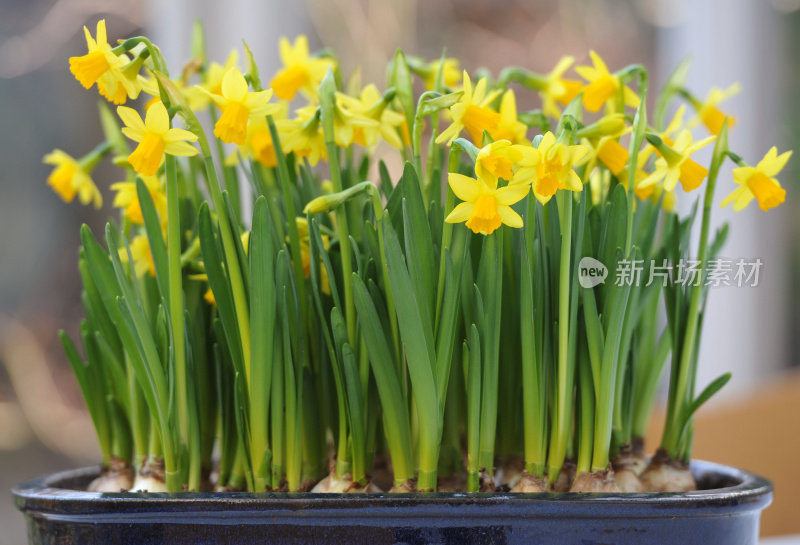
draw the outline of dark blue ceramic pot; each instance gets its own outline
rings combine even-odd
[[[758,476],[725,466],[696,460],[691,468],[702,490],[677,494],[468,494],[446,493],[415,495],[364,494],[350,495],[214,493],[140,494],[134,493],[104,494],[81,491],[99,471],[96,467],[55,474],[26,483],[13,490],[17,506],[25,514],[30,544],[257,544],[411,544],[560,544],[583,545],[620,544],[741,545],[757,543],[760,513],[772,500],[772,483]]]

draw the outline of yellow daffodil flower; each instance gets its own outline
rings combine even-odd
[[[583,103],[587,110],[597,112],[610,99],[617,95],[622,87],[622,96],[625,104],[632,107],[638,107],[639,97],[628,86],[622,86],[619,77],[609,72],[605,63],[597,53],[590,51],[590,55],[594,66],[582,66],[576,67],[576,72],[590,83],[583,88]]]
[[[247,137],[245,143],[236,150],[231,153],[225,160],[225,166],[234,166],[238,164],[240,156],[245,157],[249,157],[267,167],[277,167],[277,157],[272,137],[267,122],[265,118],[257,118],[250,121],[247,128]]]
[[[678,109],[668,125],[663,131],[654,133],[663,141],[668,145],[673,145],[675,135],[684,129],[684,117],[686,109],[686,105],[682,104]],[[642,168],[645,164],[641,162],[650,158],[653,153],[657,153],[656,148],[651,145],[646,145],[639,153],[639,157]]]
[[[360,123],[354,127],[353,142],[368,148],[374,148],[380,136],[396,149],[403,149],[403,142],[399,130],[405,119],[404,115],[390,109],[375,85],[370,84],[363,88],[358,98],[352,97],[343,93],[337,93],[337,106],[349,113],[355,118],[371,120],[375,123]]]
[[[267,167],[273,168],[278,166],[276,152],[271,133],[265,123],[255,123],[253,128],[249,132],[249,141],[252,154],[256,161]]]
[[[113,206],[124,210],[125,215],[131,222],[143,225],[144,221],[135,182],[119,182],[111,185],[111,189],[117,192],[113,202]],[[141,176],[142,180],[150,193],[152,200],[162,222],[165,223],[167,218],[167,204],[164,186],[161,179],[156,176]]]
[[[693,190],[700,186],[708,173],[708,169],[700,165],[690,157],[696,151],[714,141],[715,135],[693,143],[691,132],[683,129],[678,135],[673,145],[669,146],[663,144],[662,148],[656,150],[661,156],[655,161],[655,169],[651,175],[641,182],[642,187],[646,187],[663,179],[663,186],[666,191],[673,191],[679,179],[684,190],[688,192]]]
[[[81,203],[85,205],[91,202],[98,210],[102,205],[102,197],[97,187],[90,176],[91,169],[61,150],[57,149],[44,156],[44,163],[55,167],[47,180],[48,185],[67,203],[71,202],[77,194]]]
[[[724,90],[713,86],[704,102],[691,101],[697,110],[697,116],[690,121],[688,125],[690,128],[702,122],[712,134],[718,135],[727,116],[728,120],[728,128],[732,127],[736,122],[735,118],[722,111],[717,107],[719,103],[737,94],[740,90],[740,86],[737,82]]]
[[[203,76],[203,81],[195,86],[189,86],[179,85],[178,88],[182,90],[191,110],[196,112],[205,109],[209,106],[209,94],[216,95],[222,95],[222,82],[225,74],[232,68],[236,68],[238,64],[238,51],[233,49],[229,54],[223,66],[216,62],[211,62]]]
[[[276,104],[268,102],[272,95],[272,90],[253,92],[249,91],[247,82],[242,73],[236,67],[231,67],[223,77],[221,88],[221,94],[212,93],[201,87],[197,87],[210,96],[213,102],[222,109],[222,114],[215,124],[214,134],[224,142],[242,145],[246,140],[248,120],[273,114],[281,108]]]
[[[628,161],[628,150],[618,142],[618,138],[625,133],[630,132],[630,128],[625,125],[624,116],[620,114],[611,114],[604,117],[592,124],[581,128],[575,135],[581,139],[581,143],[588,146],[589,151],[579,163],[586,166],[587,172],[591,172],[594,168],[598,161],[610,169],[615,176],[619,176]]]
[[[328,69],[335,66],[334,60],[327,58],[310,57],[307,36],[299,35],[292,46],[287,38],[281,38],[279,43],[280,57],[284,67],[275,75],[270,84],[277,97],[283,100],[292,100],[296,95],[298,91],[302,91],[310,98],[314,98],[321,82]]]
[[[209,66],[204,76],[203,81],[200,85],[212,94],[222,94],[222,84],[225,74],[230,70],[237,67],[238,61],[238,51],[233,48],[230,52],[223,66],[216,62],[212,62]]]
[[[463,89],[464,93],[460,100],[449,109],[452,119],[452,124],[435,139],[437,144],[447,141],[448,146],[460,135],[462,129],[466,129],[475,144],[481,144],[484,130],[492,134],[497,128],[500,121],[500,114],[492,110],[489,106],[500,93],[500,90],[486,91],[487,83],[486,79],[482,78],[473,89],[469,75],[464,70],[463,75]]]
[[[557,141],[553,133],[548,131],[543,137],[539,145],[538,150],[541,160],[537,163],[532,186],[535,197],[543,204],[549,201],[552,196],[560,189],[566,189],[572,191],[581,191],[583,187],[579,177],[573,168],[588,151],[589,147],[585,145],[568,145]]]
[[[753,198],[757,199],[760,208],[765,211],[775,207],[784,202],[786,192],[775,177],[783,168],[791,156],[793,151],[788,151],[778,155],[777,148],[773,146],[755,167],[745,166],[734,169],[733,174],[734,180],[739,186],[721,202],[723,208],[732,202],[734,210],[739,211],[746,207]]]
[[[535,175],[535,168],[538,164],[540,155],[537,149],[531,146],[513,144],[507,140],[499,140],[489,144],[481,149],[476,157],[475,170],[477,178],[486,179],[493,177],[506,180],[511,184],[529,184]]]
[[[597,153],[597,159],[601,162],[617,177],[627,165],[629,154],[627,149],[616,140],[609,137],[601,138],[596,149]]]
[[[307,107],[298,109],[295,113],[299,116],[294,119],[289,119],[276,122],[284,152],[288,153],[292,152],[299,157],[307,157],[313,167],[322,159],[327,159],[327,152],[325,140],[322,130],[319,108],[312,105]]]
[[[527,184],[515,184],[500,188],[497,187],[497,178],[484,170],[478,178],[473,178],[457,173],[449,173],[448,178],[449,184],[455,195],[464,202],[457,205],[444,221],[451,223],[467,222],[465,226],[477,234],[490,235],[503,223],[511,227],[519,228],[523,227],[523,220],[510,206],[523,199],[529,190]]]
[[[161,102],[157,102],[148,108],[144,122],[136,111],[131,108],[120,106],[117,111],[125,126],[122,131],[127,137],[139,143],[136,149],[128,157],[128,161],[135,171],[145,176],[155,175],[164,158],[165,153],[175,156],[192,156],[197,154],[197,149],[187,142],[196,142],[197,136],[189,131],[176,128],[170,128],[169,116],[165,106]]]
[[[586,166],[587,172],[590,172],[589,179],[592,189],[592,199],[595,204],[603,200],[608,191],[612,174],[616,177],[618,182],[627,189],[629,178],[629,150],[617,140],[617,136],[612,131],[611,135],[599,138],[594,145],[588,138],[582,141],[591,150],[579,164]],[[662,189],[661,184],[657,183],[642,187],[641,182],[647,178],[649,174],[644,170],[653,148],[648,144],[638,152],[634,176],[634,193],[641,200],[651,199],[657,202]],[[664,208],[670,210],[675,200],[673,192],[669,192],[662,203]],[[601,163],[607,169],[595,169],[597,162]],[[623,132],[629,132],[628,128]]]
[[[155,267],[148,239],[145,235],[137,235],[129,242],[130,253],[134,263],[134,271],[137,278],[143,277],[148,272],[150,276],[155,277]],[[128,253],[125,247],[119,249],[119,255],[121,263],[128,263]]]
[[[249,121],[247,127],[247,136],[244,144],[240,146],[226,157],[224,162],[226,166],[234,166],[238,164],[240,157],[249,157],[267,167],[277,167],[277,158],[275,148],[266,117],[256,117]],[[276,123],[285,119],[288,113],[288,103],[282,101],[278,103],[279,109],[272,115]]]
[[[528,143],[529,141],[526,136],[527,126],[518,120],[515,95],[513,90],[509,89],[503,93],[501,101],[499,115],[499,119],[496,129],[488,131],[494,140],[508,140],[516,144]]]
[[[82,56],[70,57],[69,62],[71,72],[86,90],[96,83],[100,94],[110,101],[116,104],[124,104],[127,98],[136,99],[141,89],[141,84],[138,78],[138,71],[142,62],[131,62],[127,55],[123,54],[117,55],[112,52],[112,46],[108,43],[105,20],[101,20],[97,22],[96,37],[92,38],[90,31],[84,25],[84,31],[89,53]]]
[[[545,83],[543,88],[539,92],[542,99],[542,110],[544,114],[550,117],[557,118],[561,117],[561,110],[557,104],[558,103],[564,106],[568,105],[580,92],[582,86],[580,81],[566,78],[563,77],[564,73],[571,67],[575,60],[573,56],[564,56],[558,62],[551,72],[545,77]]]
[[[337,91],[334,106],[334,142],[341,147],[346,148],[355,143],[367,146],[367,136],[369,133],[370,141],[376,142],[381,126],[380,118],[377,113],[374,117],[368,115],[368,110],[358,104],[359,100]],[[304,108],[315,110],[317,105],[310,104]],[[352,108],[345,107],[348,103]]]
[[[443,72],[442,77],[444,86],[453,89],[457,87],[461,81],[461,71],[459,67],[459,61],[454,58],[445,58],[443,65],[441,59],[436,59],[431,61],[425,65],[424,70],[420,71],[424,78],[426,89],[430,90],[434,89],[437,76],[441,65]]]

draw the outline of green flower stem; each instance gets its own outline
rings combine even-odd
[[[338,146],[335,142],[334,128],[336,83],[333,72],[329,69],[319,88],[321,120],[325,142],[329,160],[331,181],[335,192],[341,192],[343,188]],[[352,252],[350,244],[350,236],[345,205],[344,203],[337,207],[336,233],[339,241],[345,298],[345,306],[344,313],[347,326],[348,337],[351,347],[356,347],[356,318],[354,304],[352,283],[348,281],[352,273]]]
[[[591,472],[594,423],[594,394],[591,370],[591,365],[585,343],[581,343],[579,348],[578,361],[578,378],[579,408],[576,426],[579,436],[577,440],[577,449],[576,474]]]
[[[480,451],[479,465],[480,469],[485,469],[491,477],[494,473],[494,455],[496,442],[499,372],[499,349],[503,275],[503,259],[502,255],[504,230],[500,229],[484,239],[484,253],[481,257],[481,271],[484,275],[479,274],[478,282],[486,304],[486,316],[479,318],[483,323],[482,359],[483,363],[481,409]]]
[[[643,347],[639,360],[646,369],[634,374],[635,385],[634,390],[632,437],[644,438],[649,423],[657,391],[658,381],[671,349],[671,337],[669,328],[666,328],[652,350],[647,347]],[[655,315],[653,314],[652,319],[655,323]]]
[[[234,460],[229,477],[226,484],[235,491],[241,489],[246,485],[245,472],[245,452],[241,442],[238,442],[236,449],[235,448]]]
[[[640,317],[637,313],[640,306],[640,297],[641,291],[639,286],[632,286],[622,327],[617,375],[616,379],[613,424],[614,441],[612,445],[615,450],[623,445],[630,444],[631,436],[629,409],[624,403],[624,395],[634,395],[626,387],[627,369],[630,364],[631,345],[635,326]],[[632,260],[642,259],[642,255],[637,247],[633,247]]]
[[[301,316],[298,345],[300,352],[298,356],[304,366],[308,366],[308,349],[306,341],[306,329],[309,323],[308,308],[306,296],[306,284],[301,256],[300,239],[296,219],[297,215],[290,185],[290,177],[288,167],[281,147],[279,135],[272,116],[268,116],[267,120],[278,163],[278,176],[283,196],[283,202],[285,209],[288,226],[293,269],[297,291]]]
[[[472,324],[469,330],[469,345],[465,341],[463,351],[467,373],[467,419],[466,423],[467,447],[467,492],[478,492],[480,485],[479,477],[480,431],[481,413],[480,409],[481,389],[481,357],[480,336],[476,325]]]
[[[147,457],[154,460],[161,459],[164,457],[163,445],[159,429],[158,417],[154,414],[150,416],[150,430],[148,448],[148,453]]]
[[[168,75],[168,71],[166,62],[158,47],[153,44],[149,39],[143,36],[138,36],[127,39],[122,43],[112,49],[112,53],[118,55],[122,53],[127,52],[134,48],[140,44],[145,44],[148,54],[152,61],[155,69],[158,72]]]
[[[423,195],[427,197],[426,193],[427,184],[424,183],[425,178],[423,172],[421,155],[423,123],[424,113],[422,105],[428,98],[441,96],[438,92],[428,91],[421,94],[417,102],[417,106],[413,124],[412,137],[412,151],[415,169],[416,169],[418,179],[423,186]],[[428,204],[425,198],[425,203],[426,209]],[[431,137],[435,139],[435,134]]]
[[[426,167],[428,176],[423,178],[420,174],[420,180],[423,181],[423,193],[426,201],[431,200],[430,192],[430,188],[434,180],[434,176],[440,175],[437,167],[441,165],[439,158],[440,148],[435,141],[438,134],[439,120],[439,114],[431,116],[431,133],[429,141]],[[440,204],[440,195],[435,195],[435,201]]]
[[[596,391],[594,448],[592,458],[592,471],[602,471],[606,469],[610,460],[610,455],[616,382],[620,356],[619,349],[624,317],[630,290],[630,286],[624,286],[610,292],[609,297],[613,298],[602,358],[599,386],[596,387]]]
[[[399,326],[404,345],[407,364],[413,391],[412,396],[418,417],[418,490],[431,491],[436,489],[439,450],[441,445],[442,421],[441,406],[438,399],[435,376],[436,356],[432,332],[423,326],[423,315],[417,302],[414,288],[397,235],[390,222],[383,222],[386,238],[386,258],[390,281],[395,292]]]
[[[99,144],[91,151],[87,155],[80,159],[79,164],[84,171],[90,173],[96,166],[112,149],[112,143],[105,141]]]
[[[370,184],[374,210],[375,211],[379,245],[381,257],[381,271],[387,307],[389,315],[395,359],[397,363],[399,376],[405,377],[405,368],[403,361],[401,343],[393,291],[389,279],[388,270],[386,259],[385,243],[383,225],[383,209],[378,190],[374,185]],[[407,384],[405,380],[401,380],[404,392],[404,396],[407,395]]]
[[[542,75],[534,73],[522,68],[516,67],[507,67],[500,72],[497,84],[497,88],[506,88],[508,83],[512,81],[520,84],[527,88],[538,91],[545,90],[550,83],[547,75]]]
[[[327,453],[325,442],[325,435],[326,431],[322,403],[323,398],[313,381],[312,373],[304,372],[303,377],[302,413],[303,425],[302,449],[303,453],[301,482],[316,481],[323,472]]]
[[[630,140],[628,165],[632,165],[635,167],[638,163],[639,152],[642,145],[645,130],[647,125],[646,106],[647,90],[648,80],[647,73],[642,67],[636,68],[639,78],[639,85],[638,87],[640,102],[633,120],[633,131]],[[626,237],[625,250],[625,256],[630,256],[632,247],[633,225],[635,202],[634,194],[636,181],[636,168],[628,168],[627,194],[628,208]]]
[[[197,135],[205,169],[207,187],[219,219],[219,227],[222,245],[233,298],[246,375],[246,380],[249,388],[250,380],[250,373],[251,351],[249,310],[244,285],[244,277],[240,267],[239,258],[227,206],[225,204],[219,179],[207,137],[202,125],[187,104],[180,93],[164,74],[156,72],[155,74],[162,88],[168,90],[170,95],[181,107],[181,112],[190,131]]]
[[[454,225],[451,223],[444,222],[442,230],[442,239],[440,253],[439,269],[436,298],[436,308],[434,326],[438,327],[441,315],[445,284],[446,262],[446,255],[450,248]],[[449,155],[448,166],[448,173],[457,172],[461,150],[456,148],[451,148]],[[446,218],[454,208],[455,204],[455,196],[448,182],[446,192],[446,198],[443,217]],[[460,269],[460,263],[455,266]]]
[[[118,305],[126,324],[136,343],[136,348],[141,358],[143,375],[139,377],[143,388],[150,388],[151,397],[148,404],[156,422],[150,429],[157,430],[161,435],[168,489],[172,491],[181,490],[182,484],[179,473],[180,467],[177,443],[169,416],[170,394],[167,375],[152,332],[151,326],[140,304],[141,298],[130,279],[128,270],[121,262],[119,251],[121,247],[118,234],[111,224],[107,224],[106,229],[107,244],[117,282],[123,294],[118,299]],[[132,264],[133,260],[128,251],[128,262]],[[84,246],[88,245],[88,237],[84,236]]]
[[[679,459],[682,433],[676,424],[682,421],[682,416],[692,401],[694,377],[696,373],[696,352],[699,342],[699,326],[701,297],[704,291],[704,277],[701,281],[692,286],[686,325],[680,357],[675,392],[670,394],[668,409],[668,421],[674,425],[666,427],[661,446],[666,449],[673,459]],[[716,183],[721,165],[727,153],[728,140],[727,135],[727,119],[717,138],[708,177],[704,199],[702,220],[698,251],[698,260],[705,269],[707,256],[711,211]]]
[[[276,312],[274,266],[274,247],[268,208],[265,197],[259,197],[254,206],[249,258],[251,284],[250,299],[251,322],[253,343],[251,372],[252,382],[249,401],[250,415],[250,455],[254,473],[254,481],[257,493],[266,490],[270,481],[268,458],[270,457],[268,435],[269,424],[268,419],[270,397],[272,388],[274,341],[276,330],[275,316]]]
[[[190,418],[197,418],[195,407],[189,404],[189,384],[187,378],[187,367],[181,258],[181,243],[177,167],[175,157],[167,155],[166,160],[167,228],[168,267],[169,289],[167,296],[169,311],[170,328],[172,336],[172,354],[175,373],[179,435],[180,441],[188,444],[190,457],[188,482],[190,490],[200,490],[201,469],[199,436],[190,437]]]
[[[283,349],[284,355],[283,362],[285,366],[284,375],[286,431],[286,472],[287,484],[289,491],[298,491],[300,483],[302,460],[302,405],[301,401],[302,393],[302,378],[298,376],[292,359],[289,326],[284,323],[283,332]],[[284,287],[283,294],[283,311],[289,303],[286,299],[288,290]],[[282,311],[280,315],[287,316]]]
[[[571,273],[572,205],[572,195],[566,191],[561,191],[556,194],[561,230],[561,242],[558,307],[558,355],[556,377],[554,428],[551,438],[548,460],[548,477],[551,484],[557,480],[566,454],[567,444],[572,422],[571,411],[568,402],[574,378],[569,375],[569,313]]]
[[[538,330],[542,327],[535,318],[536,309],[542,304],[534,299],[534,243],[536,231],[536,201],[530,194],[527,198],[527,212],[524,228],[524,242],[522,246],[522,264],[520,278],[520,326],[521,348],[525,470],[530,474],[542,478],[545,469],[547,452],[545,411],[546,407],[546,386],[544,382],[540,342],[542,337]]]
[[[255,180],[259,180],[259,190],[266,198],[272,220],[273,228],[274,232],[277,236],[277,240],[284,240],[286,227],[282,220],[282,216],[277,206],[276,201],[279,197],[277,191],[277,184],[274,169],[267,168],[259,163],[254,163]]]
[[[286,443],[284,409],[285,388],[284,381],[283,336],[280,331],[281,327],[275,327],[275,341],[273,345],[272,385],[270,418],[271,416],[272,452],[271,466],[272,474],[272,481],[271,485],[273,489],[280,489],[283,477]]]
[[[148,454],[148,435],[158,435],[150,427],[150,418],[147,413],[147,408],[144,396],[133,372],[133,368],[128,355],[126,353],[126,370],[131,407],[129,413],[132,430],[135,454],[134,468],[139,469],[144,463]]]

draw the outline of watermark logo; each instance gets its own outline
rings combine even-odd
[[[675,263],[663,258],[660,263],[654,260],[631,260],[623,259],[617,262],[612,281],[617,286],[649,286],[655,283],[666,285],[725,287],[733,286],[742,287],[757,287],[760,281],[759,277],[763,264],[762,259],[733,259],[716,258],[708,260],[703,264],[700,260],[682,259]],[[608,268],[598,260],[587,256],[580,260],[578,268],[578,278],[580,286],[584,288],[592,288],[605,283],[609,273]]]
[[[579,263],[579,272],[578,270],[579,284],[584,288],[592,288],[604,282],[609,273],[607,268],[601,261],[588,256],[581,259]]]

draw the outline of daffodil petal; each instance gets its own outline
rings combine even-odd
[[[176,128],[172,128],[163,136],[164,140],[168,145],[173,142],[182,141],[196,142],[198,139],[197,135],[187,130]]]
[[[125,125],[131,128],[145,130],[145,124],[137,111],[129,107],[123,106],[118,106],[117,111],[118,115]]]
[[[744,186],[740,186],[735,189],[722,200],[719,207],[723,208],[738,199],[738,198],[742,192],[748,189]]]
[[[751,201],[755,199],[755,195],[748,189],[745,188],[737,197],[733,207],[734,211],[739,211],[745,208]]]
[[[224,75],[222,83],[222,94],[227,100],[239,102],[244,100],[248,91],[248,85],[244,77],[240,71],[235,68],[231,68]]]
[[[748,167],[740,167],[733,169],[732,173],[735,183],[742,185],[746,183],[749,178],[758,170],[754,167],[746,166]]]
[[[507,225],[514,228],[523,228],[523,221],[520,215],[515,212],[511,207],[503,205],[499,205],[497,210],[498,214],[501,218],[502,222]]]
[[[607,66],[603,60],[594,50],[590,50],[590,56],[597,71],[604,75],[609,73]]]
[[[598,71],[593,68],[588,66],[579,66],[575,68],[575,72],[584,79],[588,81],[593,81],[599,77]]]
[[[474,204],[470,202],[463,202],[456,206],[446,218],[445,221],[448,223],[458,223],[467,221],[471,216],[474,209]]]
[[[104,19],[100,19],[97,24],[96,31],[96,44],[101,45],[107,44],[107,35],[106,24]]]
[[[702,140],[695,142],[686,148],[686,153],[690,154],[704,147],[712,142],[716,139],[716,135],[712,135]]]
[[[145,128],[122,127],[121,130],[124,135],[135,142],[139,142],[144,139],[146,132],[147,132]]]
[[[571,191],[580,191],[584,188],[580,178],[574,170],[570,170],[566,177],[565,182],[565,188]]]
[[[165,152],[171,155],[176,156],[193,156],[199,153],[197,149],[187,142],[181,141],[174,141],[166,144],[165,148]]]
[[[560,59],[556,65],[549,74],[551,78],[558,78],[562,76],[572,65],[575,61],[574,57],[570,56],[565,56]]]
[[[675,187],[679,179],[680,175],[680,168],[669,168],[666,173],[664,180],[664,190],[671,192]]]
[[[450,173],[448,176],[448,182],[455,195],[462,201],[473,201],[478,197],[479,193],[478,184],[476,179],[457,173]]]
[[[164,104],[159,101],[150,106],[147,111],[145,121],[145,125],[148,130],[160,135],[166,134],[169,130],[169,115]]]
[[[528,186],[524,184],[515,184],[513,185],[509,185],[496,191],[495,196],[497,200],[498,204],[508,206],[516,203],[524,198],[527,194],[529,190]]]
[[[769,177],[774,177],[782,170],[789,159],[792,155],[792,151],[785,152],[778,156],[777,154],[777,150],[774,146],[771,150],[775,150],[773,157],[768,161],[766,157],[761,161],[760,161],[757,168]]]

